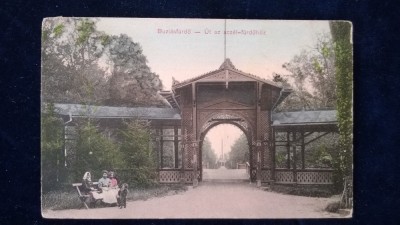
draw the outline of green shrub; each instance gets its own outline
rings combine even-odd
[[[111,169],[116,167],[120,167],[124,165],[124,158],[123,154],[119,150],[119,144],[108,138],[100,132],[100,128],[95,125],[95,123],[89,120],[85,122],[78,125],[77,130],[76,155],[76,158],[70,167],[72,168],[73,174],[73,180],[80,181],[85,171],[90,171],[95,178],[98,174],[100,176],[101,171],[105,169]]]
[[[157,174],[156,173],[156,158],[153,150],[150,145],[151,138],[149,129],[147,124],[144,123],[137,120],[135,120],[124,123],[124,127],[120,131],[120,135],[121,141],[120,150],[123,155],[124,160],[123,163],[122,168],[130,168],[130,174],[125,175],[124,179],[131,185],[138,187],[142,186],[144,187],[151,186],[155,182]]]
[[[42,188],[45,192],[55,187],[59,186],[60,176],[62,172],[60,165],[62,161],[63,134],[63,121],[57,116],[55,108],[53,104],[48,104],[43,106],[42,112],[41,127],[41,162],[42,184]]]

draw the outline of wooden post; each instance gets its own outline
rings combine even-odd
[[[192,134],[192,146],[191,146],[193,149],[193,187],[196,187],[198,184],[197,172],[198,162],[197,157],[198,159],[197,152],[198,147],[197,142],[197,116],[196,89],[196,84],[194,81],[192,84],[192,103],[193,107],[192,116],[192,123],[193,127]]]
[[[157,149],[157,153],[156,151],[157,157],[157,168],[160,169],[161,169],[161,153],[160,136],[160,129],[158,128],[156,128],[156,135],[155,139],[156,143],[155,142]]]
[[[294,141],[293,144],[293,182],[297,183],[297,163],[296,150],[297,152],[296,145],[296,141]],[[296,132],[293,132],[293,140],[296,140]]]
[[[271,148],[272,146],[271,152],[272,150],[272,162],[271,175],[271,179],[273,183],[275,180],[275,175],[276,159],[276,154],[275,137],[275,131],[276,130],[272,129],[272,139],[270,140],[272,145]]]
[[[256,118],[257,122],[256,137],[256,144],[257,168],[256,172],[257,186],[260,187],[261,185],[261,156],[262,144],[263,136],[261,128],[262,124],[261,123],[261,99],[262,83],[258,81],[257,86],[257,109],[256,114],[257,112]]]
[[[185,150],[187,142],[187,134],[186,130],[182,125],[181,132],[182,136],[181,143],[181,157],[182,161],[181,172],[181,184],[184,184],[185,182]]]
[[[164,165],[163,158],[164,160],[163,155],[164,155],[163,152],[163,127],[161,127],[160,134],[161,132],[160,137],[160,155],[161,159],[160,164],[160,168],[164,168]]]
[[[305,140],[304,131],[302,131],[301,136],[302,136],[301,139],[302,140],[301,143],[301,150],[302,164],[302,168],[304,171],[305,167]]]
[[[290,169],[290,132],[287,132],[287,141],[286,145],[287,149],[287,169]]]
[[[179,164],[178,149],[178,129],[176,125],[174,125],[174,155],[175,157],[174,162],[175,168],[179,168]]]

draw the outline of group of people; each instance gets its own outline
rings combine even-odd
[[[85,172],[82,182],[81,191],[88,195],[92,198],[91,201],[94,205],[97,200],[100,200],[105,203],[109,204],[113,204],[117,203],[117,204],[121,209],[122,207],[126,208],[126,196],[128,192],[128,186],[125,182],[120,188],[118,185],[118,181],[113,171],[107,172],[109,171],[104,170],[102,176],[99,180],[97,185],[95,188],[93,185],[90,172]]]

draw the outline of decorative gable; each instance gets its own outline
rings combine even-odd
[[[227,109],[246,109],[251,108],[251,106],[237,102],[234,102],[225,100],[216,101],[208,102],[207,102],[201,105],[199,105],[199,108],[206,109],[222,109],[220,108]]]
[[[259,77],[251,74],[245,73],[235,68],[235,67],[232,63],[228,57],[222,64],[219,69],[188,80],[180,82],[176,82],[172,85],[172,89],[175,90],[181,88],[190,84],[194,82],[213,82],[211,81],[220,82],[227,82],[240,81],[238,82],[256,81],[271,85],[275,87],[282,88],[281,86],[273,82]]]

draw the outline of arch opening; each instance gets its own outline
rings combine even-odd
[[[202,181],[210,182],[227,181],[249,181],[250,177],[251,141],[251,136],[245,128],[233,122],[216,122],[201,133],[200,152],[200,160],[199,164],[200,168],[200,176]]]

